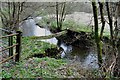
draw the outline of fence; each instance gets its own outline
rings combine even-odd
[[[8,58],[1,61],[0,60],[0,64],[4,63],[10,60],[11,58],[12,60],[15,56],[15,62],[18,62],[20,58],[21,46],[21,33],[22,32],[18,31],[15,33],[2,29],[0,29],[1,30],[6,33],[8,34],[4,36],[0,36],[1,42],[4,43],[3,39],[6,38],[8,39],[8,46],[4,47],[2,45],[2,50],[1,48],[0,53],[1,51],[3,56],[3,51],[8,50],[9,50],[8,54],[9,52],[9,57]],[[16,36],[16,41],[14,44],[13,36]],[[14,51],[14,46],[15,48],[15,53],[13,53]],[[5,43],[6,43],[6,42],[5,41]]]

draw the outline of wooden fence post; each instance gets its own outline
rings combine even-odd
[[[9,36],[11,37],[8,37],[8,41],[10,47],[11,46],[13,45],[13,36]],[[13,55],[13,47],[12,47],[10,48],[9,49],[9,57]],[[8,34],[13,34],[11,32]]]
[[[16,42],[18,45],[16,47],[16,51],[17,55],[15,57],[15,62],[18,62],[20,58],[21,48],[21,33],[23,32],[17,31],[18,35],[17,34]]]

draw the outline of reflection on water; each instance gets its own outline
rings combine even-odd
[[[82,62],[82,65],[85,67],[94,68],[98,68],[99,67],[97,63],[97,56],[94,52],[94,55],[91,51],[88,56],[85,58],[84,62]]]
[[[66,44],[62,42],[59,46],[60,48],[61,46],[64,50],[61,55],[61,58],[64,58],[70,60],[76,61],[81,63],[81,66],[88,68],[98,68],[97,60],[97,56],[96,51],[94,48],[89,49],[79,48],[74,46],[68,45],[66,45]]]

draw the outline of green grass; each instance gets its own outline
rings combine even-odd
[[[80,23],[76,23],[75,21],[71,20],[67,20],[63,22],[62,26],[62,30],[67,29],[68,29],[78,32],[82,31],[87,32],[92,32],[92,27],[90,26],[88,26],[84,24]],[[44,17],[42,21],[41,19],[38,24],[43,25],[41,26],[46,26],[44,25],[48,22],[52,22],[50,24],[50,28],[54,31],[57,27],[57,23],[55,19],[50,19],[46,17]],[[103,35],[103,36],[110,37],[110,32],[109,31],[105,29]],[[102,28],[99,28],[99,34],[101,29]]]
[[[9,63],[5,63],[4,65],[5,67],[1,70],[0,75],[2,75],[3,78],[11,78],[9,77],[18,78],[36,78],[40,77],[45,78],[67,78],[68,76],[72,76],[78,78],[79,76],[79,78],[84,75],[90,77],[99,77],[99,73],[97,69],[95,73],[95,71],[91,73],[88,71],[92,71],[83,68],[77,66],[79,65],[70,65],[67,60],[62,59],[48,58],[50,57],[39,58],[31,57],[32,56],[35,54],[45,54],[45,50],[49,48],[54,48],[57,46],[44,42],[43,42],[37,39],[32,39],[29,37],[22,37],[22,49],[21,56],[20,60],[22,60],[14,66],[10,66],[12,65]],[[75,31],[81,31],[90,32],[92,31],[91,28],[86,26],[82,24],[76,24],[75,22],[71,21],[65,21],[62,28],[63,30],[67,28],[71,29]],[[104,34],[104,35],[109,36],[109,32],[105,31]],[[52,25],[55,26],[52,28],[56,27],[56,23],[54,21]],[[31,58],[29,58],[30,56]],[[78,69],[76,68],[78,67]],[[63,74],[64,73],[66,74]]]
[[[84,78],[91,77],[99,77],[98,74],[97,70],[98,72],[98,70],[85,69],[85,68],[79,66],[78,68],[77,64],[69,64],[69,62],[63,59],[58,59],[46,57],[42,58],[36,58],[32,57],[34,58],[30,58],[27,60],[22,61],[18,63],[14,66],[12,66],[8,63],[5,63],[4,66],[5,67],[7,68],[2,69],[2,73],[1,71],[0,76],[1,74],[3,78],[41,78],[39,77],[44,78],[67,78],[72,76],[76,78],[86,77]],[[91,71],[95,71],[93,72]],[[96,74],[95,72],[96,71]]]
[[[37,54],[45,54],[45,50],[49,48],[56,48],[56,46],[55,45],[40,41],[41,40],[36,39],[32,39],[29,37],[22,37],[22,49],[20,61],[21,62],[17,63],[17,65],[12,66],[12,64],[10,63],[6,63],[3,65],[7,67],[5,67],[1,70],[0,75],[2,75],[3,78],[8,78],[12,77],[17,78],[28,78],[43,77],[49,77],[47,78],[54,77],[58,77],[57,73],[56,75],[55,72],[56,68],[60,67],[61,65],[65,65],[66,63],[66,61],[61,59],[50,58],[48,57],[40,58],[36,58],[32,57],[32,55]],[[32,58],[29,58],[30,57]]]
[[[21,60],[23,60],[29,57],[30,57],[35,54],[45,54],[45,50],[49,48],[55,48],[56,46],[52,44],[40,41],[41,40],[36,39],[32,39],[29,37],[22,37],[22,49],[21,56]]]
[[[77,24],[77,23],[71,20],[66,20],[68,21],[64,21],[62,26],[62,30],[68,29],[78,32],[83,31],[88,32],[92,32],[92,29],[89,27],[81,23]],[[53,30],[57,28],[56,24],[57,26],[56,21],[52,21],[51,24],[51,29],[53,29]]]
[[[71,20],[67,20],[69,21],[65,21],[63,24],[62,30],[63,28],[63,30],[67,28],[74,31],[78,32],[82,31],[87,32],[92,32],[92,28],[81,23],[78,23],[78,24],[75,22]]]
[[[59,75],[55,73],[56,69],[63,65],[66,65],[66,61],[61,59],[57,59],[45,57],[43,58],[30,58],[29,60],[25,60],[21,62],[20,62],[16,65],[15,66],[10,68],[7,70],[2,70],[2,73],[1,73],[3,78],[11,78],[9,77],[18,78],[35,78],[40,77],[44,78],[42,77],[48,78],[52,78],[59,77]],[[7,67],[11,67],[7,64],[6,65]]]
[[[68,21],[64,21],[62,26],[62,30],[68,29],[78,32],[82,31],[87,32],[92,32],[92,27],[90,26],[85,25],[81,23],[77,23],[71,20],[66,20]],[[107,37],[111,36],[110,35],[110,32],[108,30],[104,30],[104,31],[103,35]],[[56,29],[56,21],[53,21],[51,24],[51,29]],[[99,35],[101,30],[99,27]],[[94,29],[93,30],[94,32]]]
[[[78,23],[75,22],[70,20],[66,21],[63,23],[63,29],[62,27],[63,30],[67,28],[68,28],[74,31],[80,32],[81,31],[88,32],[92,32],[92,27],[91,26],[87,26],[81,23],[76,24]],[[105,29],[104,30],[103,35],[107,37],[110,37],[110,31],[109,31]],[[101,28],[99,28],[99,33],[100,35]],[[94,27],[93,30],[94,32]]]
[[[57,47],[55,45],[51,45],[51,44],[45,42],[37,41],[36,39],[32,39],[29,37],[23,37],[22,40],[22,51],[21,55],[20,62],[16,63],[18,64],[14,64],[10,62],[8,62],[3,64],[4,67],[2,68],[0,73],[1,77],[6,78],[35,78],[41,77],[44,78],[66,78],[71,76],[76,77],[80,77],[84,74],[86,74],[87,70],[83,71],[85,70],[81,68],[79,67],[80,68],[75,67],[78,65],[76,63],[73,67],[73,65],[69,64],[68,60],[62,59],[48,58],[50,57],[38,58],[34,57],[28,58],[28,57],[33,55],[36,54],[42,53],[44,54],[45,49],[53,47]],[[76,70],[79,69],[79,71]]]

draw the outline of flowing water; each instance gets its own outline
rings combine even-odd
[[[93,45],[90,49],[89,49],[77,47],[71,45],[67,45],[63,42],[61,40],[61,44],[60,42],[58,46],[63,48],[64,50],[61,55],[61,58],[64,58],[68,60],[73,60],[71,61],[75,62],[73,61],[78,62],[80,63],[82,67],[91,68],[98,68],[98,66],[97,61],[98,63],[97,58],[96,50]]]
[[[23,35],[24,36],[46,36],[52,34],[48,28],[47,29],[47,25],[45,30],[45,28],[40,28],[37,24],[36,26],[36,21],[42,18],[39,17],[34,19],[29,19],[23,22],[21,28]],[[40,40],[43,41],[48,42],[52,44],[56,44],[55,45],[57,44],[57,39],[55,38],[50,38],[52,39]]]
[[[97,56],[96,58],[97,54],[96,56],[96,50],[92,48],[90,49],[79,48],[74,46],[65,44],[63,41],[57,40],[54,36],[54,38],[42,40],[41,41],[49,42],[49,43],[57,45],[62,48],[63,48],[64,51],[61,53],[61,58],[66,58],[64,59],[75,61],[81,63],[81,64],[83,67],[87,67],[98,68],[97,61]],[[23,32],[23,36],[46,36],[52,34],[48,28],[44,29],[46,28],[40,28],[40,27],[36,25],[35,20],[35,19],[28,19],[30,20],[26,20],[21,27],[21,28]],[[38,18],[36,19],[41,19],[42,18]]]

